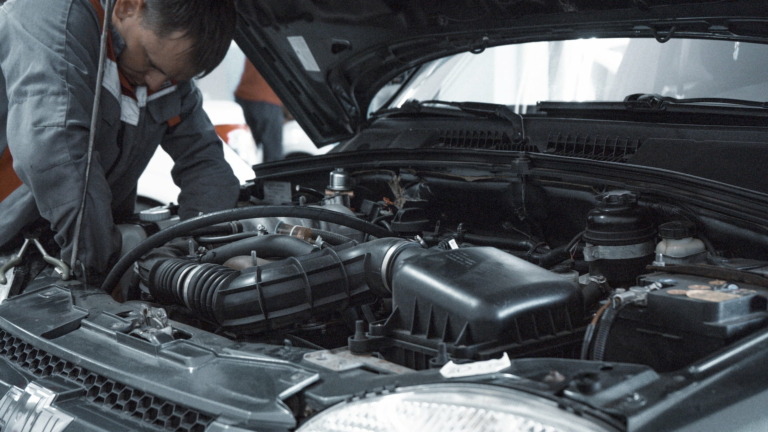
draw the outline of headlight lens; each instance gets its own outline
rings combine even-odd
[[[405,389],[398,393],[364,399],[338,405],[319,414],[304,424],[297,432],[384,432],[407,431],[430,432],[603,432],[610,431],[599,424],[557,408],[553,402],[517,391],[498,387],[467,384],[436,384]]]

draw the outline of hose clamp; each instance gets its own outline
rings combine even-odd
[[[386,253],[382,262],[381,271],[382,283],[387,292],[392,293],[392,289],[389,284],[388,278],[389,279],[391,268],[395,258],[399,255],[402,250],[412,247],[422,247],[418,242],[408,241],[404,241],[390,248]]]

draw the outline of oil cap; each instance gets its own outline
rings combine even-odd
[[[147,222],[156,222],[165,220],[170,219],[171,215],[171,211],[167,208],[163,207],[154,207],[154,208],[143,210],[139,212],[139,220]]]
[[[348,172],[346,172],[344,168],[336,168],[330,173],[329,178],[329,184],[327,187],[328,190],[335,191],[346,191],[351,189],[350,178]]]

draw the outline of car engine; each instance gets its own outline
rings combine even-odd
[[[166,309],[170,318],[237,340],[297,346],[395,368],[418,370],[443,367],[448,361],[490,360],[506,353],[511,357],[553,357],[641,363],[662,371],[678,369],[766,325],[764,262],[725,257],[702,232],[706,227],[694,213],[673,204],[645,199],[639,194],[618,188],[595,193],[579,188],[546,187],[484,179],[476,181],[413,171],[350,171],[340,168],[310,176],[299,183],[279,179],[258,181],[247,188],[249,204],[211,218],[174,225],[155,241],[146,241],[128,257],[137,262],[121,282],[125,299]],[[170,218],[168,209],[150,209],[142,217],[161,213]],[[142,222],[143,226],[168,222]]]

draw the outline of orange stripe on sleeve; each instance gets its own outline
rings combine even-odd
[[[181,122],[181,117],[177,115],[177,116],[174,117],[168,120],[167,122],[169,126],[169,127],[173,127],[177,125]]]

